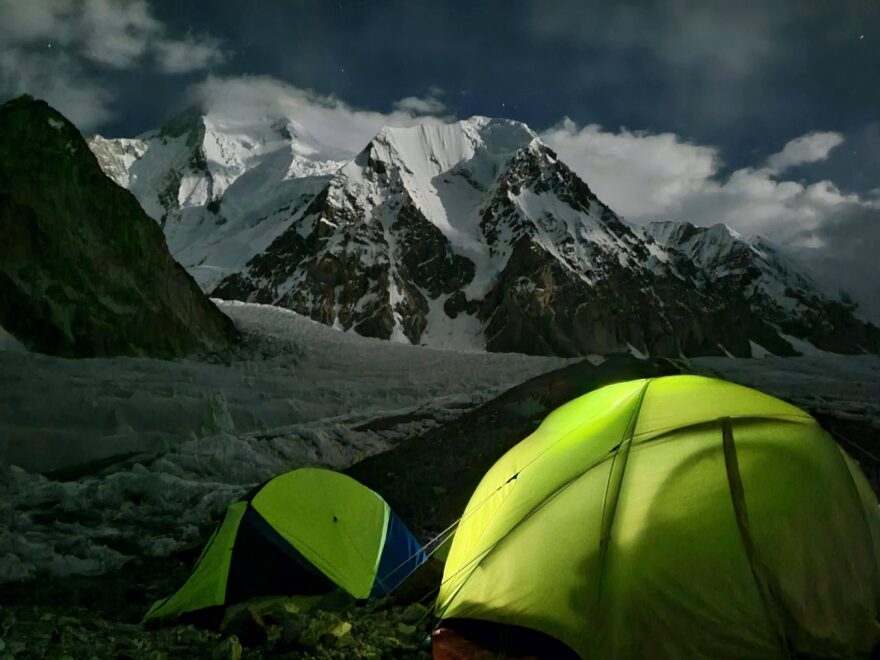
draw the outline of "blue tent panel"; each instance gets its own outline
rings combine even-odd
[[[426,561],[427,557],[422,546],[393,511],[390,511],[385,542],[380,561],[376,579],[370,595],[374,597],[386,595],[393,591],[399,584],[419,566]]]

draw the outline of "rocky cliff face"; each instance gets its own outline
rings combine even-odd
[[[91,142],[108,173],[128,171],[130,187],[166,231],[172,251],[216,296],[282,305],[328,325],[370,336],[436,346],[567,355],[626,351],[657,355],[750,355],[761,348],[784,356],[795,352],[787,334],[839,352],[878,351],[880,330],[855,318],[853,308],[823,296],[796,265],[783,259],[767,242],[742,239],[723,226],[709,228],[664,222],[647,228],[630,225],[615,214],[523,123],[479,117],[451,124],[384,129],[358,154],[343,165],[339,154],[310,141],[292,119],[266,119],[248,127],[210,116],[191,116],[146,137],[146,151],[126,166],[138,145],[119,141]],[[173,145],[174,159],[163,156]]]
[[[72,357],[125,354],[170,357],[197,351],[212,351],[224,348],[238,337],[232,322],[211,303],[188,274],[170,255],[160,228],[145,214],[132,194],[107,178],[76,128],[44,102],[22,97],[0,105],[0,274],[0,325],[34,350]]]

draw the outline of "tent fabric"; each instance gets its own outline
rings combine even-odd
[[[388,595],[408,576],[427,560],[426,554],[420,543],[415,539],[397,515],[392,510],[389,517],[385,541],[375,581],[370,595],[374,597]]]
[[[264,595],[316,595],[340,589],[359,599],[388,593],[426,558],[421,546],[379,495],[346,475],[319,468],[303,468],[278,476],[250,494],[250,499],[230,505],[223,521],[207,545],[188,580],[175,594],[154,604],[144,620],[161,619],[207,610]]]
[[[325,594],[335,589],[336,585],[310,562],[259,514],[250,504],[241,520],[229,568],[226,585],[225,601],[231,603],[243,602],[252,598],[268,594],[292,593],[307,596]]]
[[[193,573],[182,587],[170,597],[156,601],[146,615],[145,620],[164,617],[176,613],[203,609],[224,604],[228,573],[234,544],[241,519],[247,507],[247,502],[236,502],[228,507],[224,519],[209,540],[197,562]]]
[[[384,544],[390,509],[380,496],[349,477],[327,470],[312,468],[304,468],[281,475],[270,481],[253,498],[252,505],[281,536],[338,586],[357,598],[366,598],[372,589]]]
[[[790,657],[796,654],[840,658],[869,653],[880,640],[880,586],[878,582],[880,511],[864,475],[811,416],[791,405],[750,388],[699,376],[674,376],[612,384],[573,400],[550,414],[536,431],[505,454],[484,476],[463,514],[448,557],[436,609],[442,619],[470,619],[532,628],[558,639],[585,658]]]

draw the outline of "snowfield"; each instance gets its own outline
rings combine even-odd
[[[29,353],[6,341],[0,347],[0,582],[25,578],[45,569],[55,574],[98,573],[117,567],[133,554],[164,555],[199,541],[224,507],[255,484],[296,466],[319,464],[339,469],[451,419],[529,378],[570,363],[560,358],[439,350],[377,340],[335,330],[278,307],[215,300],[245,334],[245,342],[236,354],[206,361],[127,358],[70,360]]]

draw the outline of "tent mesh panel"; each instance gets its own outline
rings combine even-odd
[[[317,595],[332,592],[337,586],[313,566],[268,523],[256,510],[249,506],[242,519],[235,542],[230,564],[226,593],[226,603],[231,604],[259,596],[292,594],[305,595]]]

